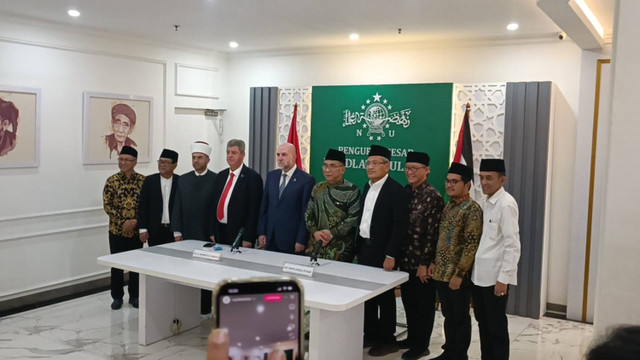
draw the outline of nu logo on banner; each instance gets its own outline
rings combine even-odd
[[[339,149],[347,154],[347,170],[344,177],[356,185],[363,186],[368,179],[364,165],[368,156],[369,147],[373,144],[384,146],[390,149],[392,153],[390,176],[401,183],[405,183],[404,166],[407,151],[426,151],[431,157],[431,174],[428,180],[443,192],[443,180],[449,165],[453,83],[439,84],[364,85],[346,86],[317,86],[312,88],[312,99],[310,172],[318,182],[324,180],[322,166],[325,154],[329,148]]]

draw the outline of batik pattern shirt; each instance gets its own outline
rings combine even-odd
[[[310,234],[310,239],[306,253],[310,254],[317,241],[313,236],[316,231],[328,229],[334,237],[327,246],[321,248],[319,258],[351,262],[355,255],[355,238],[358,218],[361,210],[360,203],[360,190],[346,179],[340,184],[333,186],[326,181],[316,184],[313,189],[305,214],[305,222]]]
[[[479,204],[473,200],[467,195],[466,197],[458,200],[451,199],[444,208],[440,222],[439,235],[437,244],[434,279],[440,281],[448,282],[453,275],[463,278],[467,276],[472,267],[476,252],[482,233],[482,225],[483,217],[482,210]]]
[[[108,178],[105,184],[103,192],[103,206],[105,211],[109,217],[109,232],[115,235],[127,237],[133,237],[137,231],[135,230],[124,232],[122,228],[124,221],[132,219],[137,219],[138,211],[138,203],[140,192],[145,178],[146,177],[134,171],[128,179],[121,171]]]
[[[441,193],[426,181],[425,181],[414,189],[407,185],[406,190],[410,193],[409,214],[409,224],[408,235],[401,249],[401,255],[399,259],[399,268],[402,270],[415,270],[421,265],[427,266],[434,262],[435,258],[435,253],[438,237],[440,220],[444,206],[444,202]]]

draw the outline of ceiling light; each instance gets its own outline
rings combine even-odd
[[[74,9],[70,9],[69,11],[68,9],[68,15],[72,17],[76,17],[80,16],[80,12],[78,10]]]
[[[583,12],[587,18],[591,23],[594,27],[600,36],[601,37],[603,37],[604,32],[603,27],[600,23],[595,15],[587,5],[584,0],[575,0],[575,2]]]
[[[511,23],[509,24],[508,24],[506,28],[511,31],[514,31],[518,29],[519,27],[520,26],[516,23]]]
[[[358,40],[359,38],[359,34],[357,33],[352,33],[349,35],[349,39],[353,41]]]
[[[229,47],[234,48],[236,48],[240,45],[236,42],[234,41],[230,41],[232,42],[229,42]]]

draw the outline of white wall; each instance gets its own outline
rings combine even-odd
[[[638,216],[637,205],[640,200],[640,194],[637,189],[639,169],[636,155],[640,150],[638,135],[640,131],[640,124],[638,120],[637,85],[640,80],[640,44],[637,40],[637,35],[640,31],[637,15],[640,11],[640,2],[633,0],[618,0],[616,4],[616,20],[614,26],[614,46],[612,58],[612,99],[610,123],[604,125],[610,127],[609,132],[607,162],[600,170],[606,172],[606,184],[604,208],[601,214],[601,229],[594,321],[596,335],[602,335],[612,326],[619,324],[640,324],[640,312],[637,299],[640,298],[640,262],[637,257],[640,252],[640,241],[638,241]]]
[[[420,83],[450,82],[471,83],[530,81],[553,81],[560,93],[556,101],[551,199],[548,295],[547,302],[566,305],[567,297],[567,284],[571,230],[571,208],[573,200],[574,168],[576,140],[581,84],[581,59],[584,53],[572,42],[555,40],[520,44],[453,45],[448,47],[408,46],[392,46],[319,50],[312,52],[266,53],[242,54],[232,56],[229,65],[229,75],[232,81],[229,85],[229,111],[227,115],[233,125],[233,129],[227,128],[229,134],[244,138],[248,136],[248,120],[249,86],[296,86],[350,84]],[[595,81],[595,75],[585,81]]]
[[[40,167],[25,169],[0,169],[2,188],[2,203],[0,213],[0,301],[50,288],[103,275],[109,270],[96,264],[96,257],[108,253],[107,218],[102,209],[102,188],[107,177],[117,171],[117,165],[82,165],[82,112],[83,90],[154,97],[154,105],[152,162],[138,164],[136,170],[144,175],[156,172],[155,160],[164,146],[180,151],[179,173],[191,170],[189,144],[195,140],[218,141],[218,137],[210,122],[201,115],[175,115],[174,106],[225,108],[227,94],[224,88],[220,88],[220,100],[174,96],[174,71],[176,63],[218,68],[222,79],[226,84],[227,59],[225,55],[192,49],[165,48],[159,45],[94,33],[73,31],[55,26],[18,21],[7,18],[0,20],[0,85],[39,88],[41,95],[41,124]]]

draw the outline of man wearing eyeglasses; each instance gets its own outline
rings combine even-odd
[[[433,270],[435,259],[435,248],[437,243],[440,219],[444,205],[442,196],[427,180],[430,170],[429,164],[430,158],[428,154],[421,152],[408,152],[406,157],[405,172],[408,183],[406,188],[410,195],[409,210],[409,224],[408,235],[401,247],[399,259],[399,269],[410,274],[409,280],[401,285],[402,300],[406,315],[408,335],[406,340],[398,342],[400,349],[409,349],[401,355],[403,360],[411,360],[418,359],[429,354],[429,344],[435,316],[436,289],[434,281],[430,279],[428,268]]]
[[[305,214],[305,222],[310,234],[310,240],[306,251],[309,255],[314,249],[319,248],[318,257],[327,259],[351,262],[355,255],[355,239],[357,223],[360,212],[360,192],[357,186],[344,179],[346,156],[344,152],[330,148],[325,157],[322,169],[326,181],[318,183],[314,187]]]
[[[143,246],[138,237],[137,228],[138,199],[145,177],[134,171],[137,161],[137,151],[129,146],[123,146],[118,157],[118,166],[120,171],[107,179],[103,190],[103,207],[109,218],[109,245],[111,254],[137,249]],[[113,299],[111,306],[113,310],[121,309],[123,303],[124,289],[124,273],[122,269],[111,268],[111,295]],[[134,308],[138,308],[138,273],[129,272],[129,302]]]
[[[443,211],[441,218],[436,253],[435,266],[431,275],[435,281],[442,308],[442,313],[445,319],[444,324],[445,342],[443,346],[444,352],[434,359],[443,360],[466,360],[471,338],[471,319],[469,313],[471,290],[470,274],[482,232],[483,216],[481,206],[470,197],[469,192],[473,175],[473,169],[460,163],[452,163],[445,180],[445,190],[450,199]]]
[[[359,220],[359,234],[357,238],[357,255],[359,264],[377,267],[390,271],[395,269],[400,247],[407,235],[408,227],[408,195],[402,186],[388,175],[390,168],[391,151],[383,146],[372,145],[370,149],[366,169],[369,180],[364,189],[362,199],[362,213]],[[395,289],[391,289],[365,302],[364,329],[364,340],[365,346],[372,345],[368,355],[375,356],[383,356],[398,351],[395,336],[396,318]]]
[[[176,192],[179,175],[174,174],[178,159],[178,153],[169,149],[164,149],[161,154],[158,161],[158,173],[146,177],[140,193],[138,212],[138,216],[139,238],[142,243],[146,243],[150,246],[159,245],[175,241],[170,228],[170,220]]]

